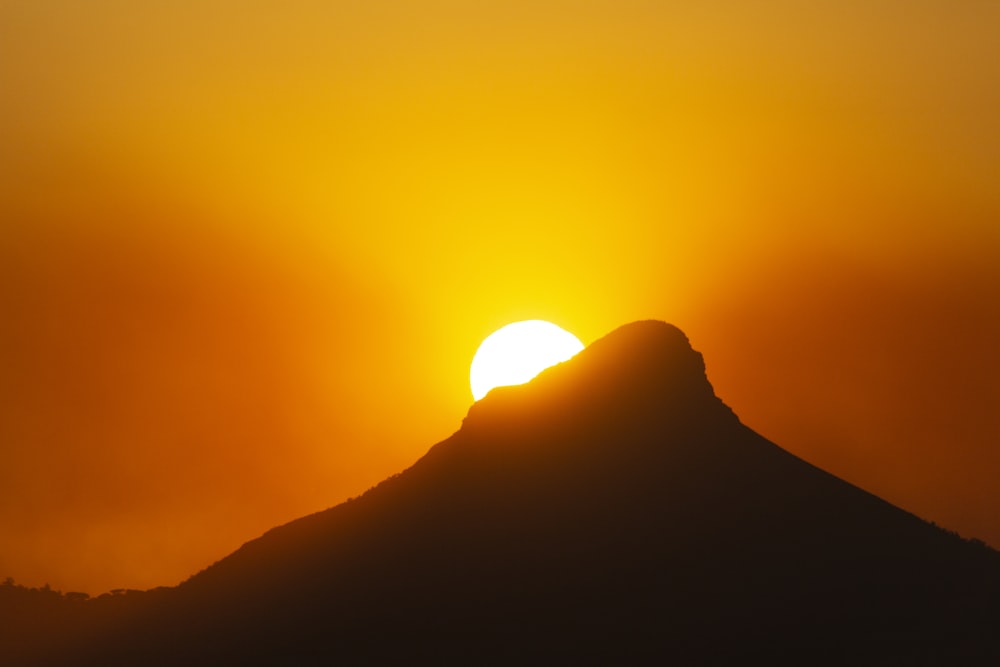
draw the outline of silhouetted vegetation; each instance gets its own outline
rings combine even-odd
[[[136,619],[152,602],[161,600],[169,589],[163,588],[146,591],[118,589],[93,597],[83,592],[64,592],[53,589],[47,584],[40,587],[28,587],[17,584],[12,577],[7,577],[0,586],[0,665],[35,664],[75,664],[84,658],[83,648],[92,642],[114,635],[116,627]]]

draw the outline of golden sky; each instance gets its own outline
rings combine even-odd
[[[1000,546],[1000,353],[1000,4],[982,0],[853,2],[443,1],[227,1],[0,0],[0,575],[88,592],[176,583],[277,523],[336,504],[408,465],[458,427],[469,405],[468,365],[481,339],[510,320],[551,319],[589,343],[625,322],[652,317],[678,324],[707,359],[709,379],[744,422],[791,451],[925,518]]]

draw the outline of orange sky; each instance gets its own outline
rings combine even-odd
[[[495,2],[168,2],[0,0],[0,544],[0,577],[88,592],[176,583],[277,523],[333,505],[403,468],[457,428],[470,402],[467,367],[481,338],[512,319],[548,318],[589,342],[625,322],[652,316],[679,325],[706,356],[710,381],[746,423],[806,459],[928,519],[1000,547],[1000,388],[1000,40],[1000,4],[983,2],[642,2],[638,0]]]

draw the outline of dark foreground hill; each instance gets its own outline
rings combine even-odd
[[[73,631],[59,630],[43,660],[65,664],[276,665],[413,663],[676,664],[997,664],[1000,654],[1000,558],[996,552],[947,533],[787,453],[741,424],[711,390],[701,357],[678,329],[659,322],[638,322],[619,329],[525,386],[497,389],[472,407],[460,430],[408,469],[356,499],[274,529],[174,589],[138,596],[128,605],[94,605],[73,617]]]

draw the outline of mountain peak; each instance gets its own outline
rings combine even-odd
[[[643,320],[624,325],[592,343],[570,360],[545,370],[529,383],[495,389],[471,407],[463,425],[463,430],[482,426],[491,428],[507,419],[525,420],[533,415],[550,420],[561,414],[580,420],[580,416],[598,409],[605,416],[610,408],[623,418],[636,418],[641,414],[668,417],[673,421],[724,414],[732,420],[736,417],[716,396],[707,376],[703,356],[692,348],[686,335],[676,326],[658,320]]]
[[[706,377],[705,366],[702,355],[693,349],[686,335],[676,326],[658,320],[645,320],[623,325],[592,344],[579,355],[586,363],[601,367],[608,380],[620,379],[633,381],[638,379],[654,380],[659,384],[669,384],[687,392],[715,394]]]

